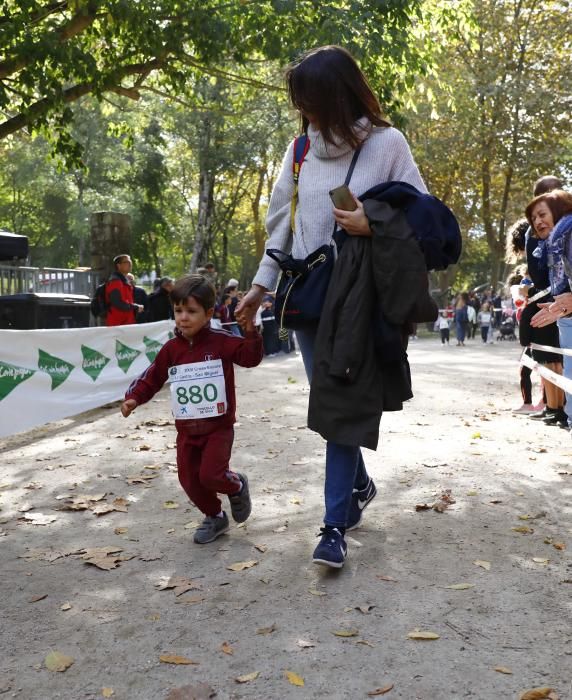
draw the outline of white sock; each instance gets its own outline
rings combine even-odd
[[[224,518],[224,511],[222,511],[215,517],[220,518]]]

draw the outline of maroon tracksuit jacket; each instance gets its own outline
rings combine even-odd
[[[245,367],[255,367],[261,362],[263,355],[262,337],[255,331],[249,332],[242,338],[223,330],[213,329],[207,326],[189,341],[176,329],[176,336],[164,345],[153,362],[142,375],[131,384],[126,393],[125,400],[133,399],[140,405],[150,400],[162,387],[167,380],[170,367],[198,362],[221,360],[226,386],[227,410],[225,415],[201,419],[176,420],[177,435],[177,460],[179,479],[188,496],[205,515],[215,516],[219,513],[222,505],[216,493],[234,494],[241,486],[237,475],[228,468],[232,445],[236,406],[234,371],[233,363]]]

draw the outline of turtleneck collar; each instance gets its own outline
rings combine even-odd
[[[335,138],[335,144],[326,142],[321,132],[311,124],[308,125],[308,136],[310,140],[310,147],[318,158],[330,159],[340,157],[353,150],[351,146],[343,140]],[[354,128],[356,134],[363,142],[368,137],[372,129],[371,123],[366,117],[362,117],[355,123]]]

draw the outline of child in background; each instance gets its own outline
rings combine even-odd
[[[440,313],[438,321],[441,340],[442,345],[449,344],[450,336],[450,326],[448,318],[448,314],[446,310]]]
[[[489,328],[491,323],[492,316],[489,302],[484,302],[478,315],[478,322],[480,326],[482,342],[486,344],[489,332]]]
[[[214,314],[215,290],[211,283],[201,275],[190,275],[177,281],[169,295],[174,306],[175,336],[163,346],[150,366],[127,390],[121,411],[125,418],[138,406],[150,400],[168,380],[171,387],[171,403],[177,431],[177,464],[180,483],[190,499],[206,516],[194,534],[194,543],[202,544],[210,542],[229,530],[229,520],[216,493],[228,494],[232,516],[236,522],[243,522],[250,516],[251,508],[248,481],[245,475],[232,471],[229,466],[233,441],[236,403],[233,363],[245,367],[255,367],[262,361],[262,340],[250,320],[244,327],[245,337],[236,336],[227,331],[211,329],[210,321]]]

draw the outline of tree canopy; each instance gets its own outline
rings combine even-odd
[[[342,43],[363,59],[371,76],[377,79],[385,101],[390,103],[401,85],[423,66],[421,54],[409,40],[408,27],[419,8],[420,0],[324,0],[319,3],[307,0],[54,0],[41,3],[34,0],[5,0],[0,26],[0,109],[6,117],[0,124],[0,140],[25,128],[42,129],[54,139],[60,152],[71,158],[79,154],[68,129],[74,117],[70,105],[87,94],[99,98],[114,93],[136,100],[149,88],[176,97],[187,94],[189,73],[198,70],[206,74],[270,90],[283,90],[280,82],[264,83],[257,78],[256,63],[266,59],[288,62],[303,48],[329,43]]]

